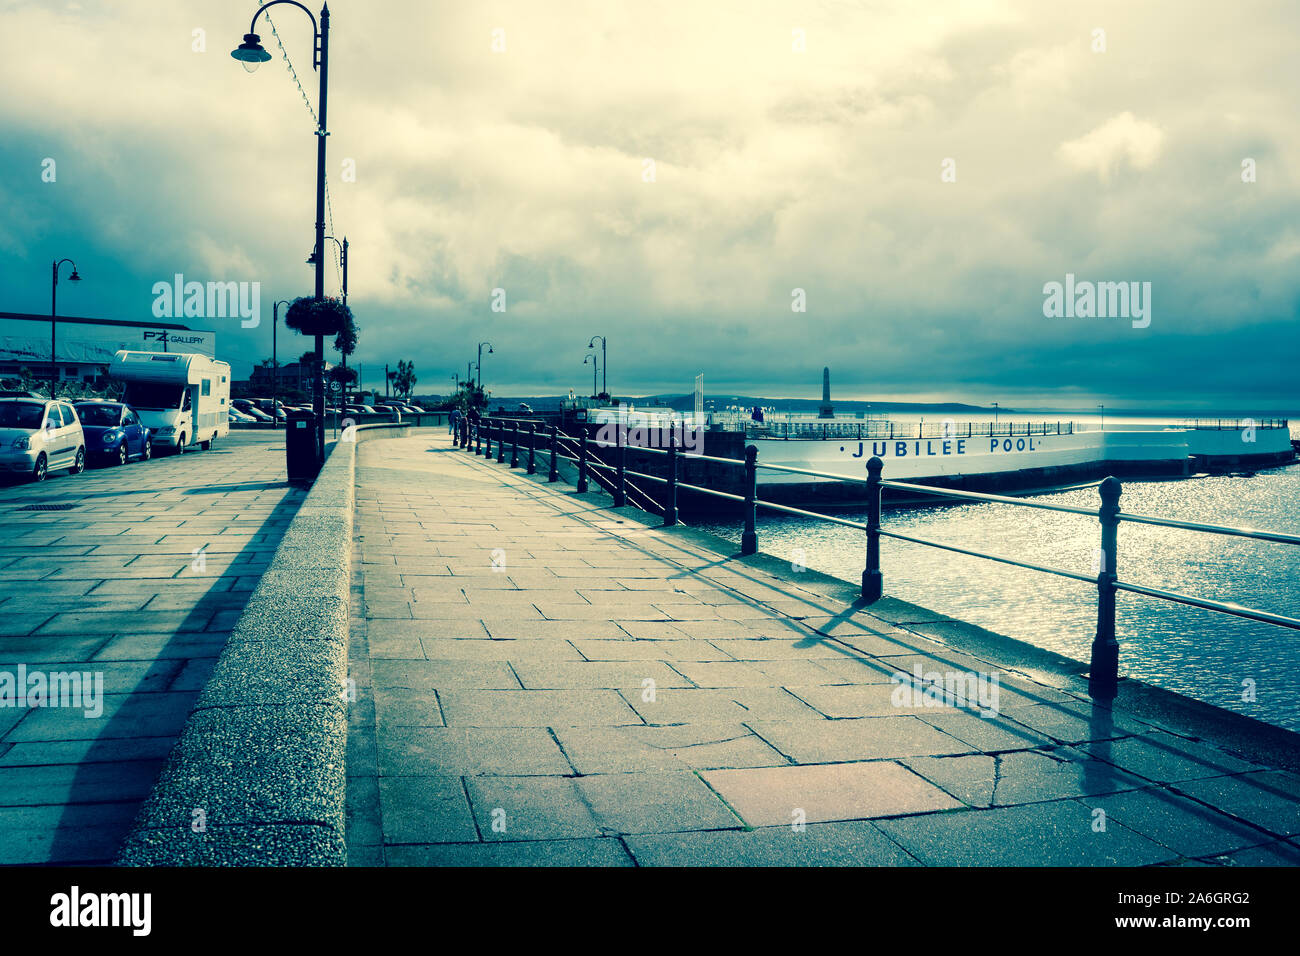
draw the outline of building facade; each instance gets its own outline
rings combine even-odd
[[[15,378],[25,369],[39,379],[48,381],[54,366],[59,381],[92,383],[104,376],[115,353],[120,350],[194,352],[215,358],[215,332],[167,322],[144,323],[84,317],[58,316],[54,327],[55,353],[51,362],[51,316],[0,311],[0,377]]]

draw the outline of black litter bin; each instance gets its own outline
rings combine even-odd
[[[293,483],[312,482],[319,473],[321,465],[318,454],[315,413],[307,409],[286,412],[286,452],[288,480]]]

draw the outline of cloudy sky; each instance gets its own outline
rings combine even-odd
[[[588,338],[608,334],[610,387],[617,395],[689,390],[701,371],[709,389],[816,398],[822,365],[830,365],[837,397],[1122,407],[1154,404],[1223,411],[1299,410],[1300,322],[1300,91],[1294,81],[1300,9],[1287,2],[943,0],[879,2],[725,0],[492,2],[336,0],[332,12],[328,163],[334,235],[351,240],[350,297],[362,335],[355,365],[414,360],[422,391],[443,391],[489,339],[483,377],[497,395],[589,390]],[[255,2],[0,0],[0,310],[45,312],[50,260],[71,255],[87,280],[61,292],[63,313],[148,320],[160,279],[260,281],[265,321],[250,331],[231,319],[185,320],[217,331],[218,352],[240,375],[270,352],[270,301],[311,293],[315,158],[314,122],[264,17],[258,30],[274,59],[250,77],[229,57],[257,6]],[[1137,329],[1127,318],[1046,318],[1043,287],[1070,274],[1080,281],[1151,282],[1151,324]],[[269,11],[313,109],[318,101],[308,17],[286,3]],[[282,356],[307,347],[291,333],[280,338]],[[56,160],[57,181],[42,181],[44,159]],[[505,312],[493,311],[494,289],[504,290]]]

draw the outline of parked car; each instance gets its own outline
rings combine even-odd
[[[64,402],[24,398],[0,399],[0,470],[28,474],[35,481],[43,481],[50,470],[68,469],[71,474],[77,474],[85,469],[85,441],[81,424],[73,405]]]
[[[144,461],[152,458],[152,436],[150,430],[144,426],[139,416],[129,405],[102,400],[87,400],[73,404],[82,425],[88,457],[91,461],[124,465],[133,458]]]
[[[410,408],[413,413],[420,414],[427,414],[426,410],[421,407],[422,406],[407,403],[407,407]]]
[[[283,403],[277,403],[270,399],[251,399],[252,404],[266,414],[273,417],[276,421],[284,421],[286,417],[286,411],[290,408]]]
[[[517,413],[526,414],[533,414],[533,409],[526,403],[522,402],[518,404]]]
[[[344,405],[344,411],[350,414],[375,414],[376,410],[373,406],[356,404]]]
[[[256,421],[253,417],[245,414],[234,407],[228,409],[228,419],[230,423],[250,423]]]
[[[256,421],[265,422],[270,422],[275,420],[271,415],[263,411],[254,404],[251,400],[245,399],[232,399],[231,406]]]

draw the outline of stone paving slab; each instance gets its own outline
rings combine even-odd
[[[761,563],[738,561],[725,545],[680,529],[663,531],[642,515],[451,448],[445,437],[428,434],[358,447],[351,667],[359,692],[348,721],[348,858],[355,865],[812,865],[1295,865],[1300,779],[1152,721],[1094,706],[1076,681],[1044,682],[1041,672],[1018,668],[1023,652],[995,661],[987,644],[966,652],[948,644],[961,623],[887,598],[868,610],[847,604],[811,574],[787,581]],[[999,679],[997,702],[908,696],[916,670]]]
[[[44,673],[80,671],[100,674],[103,682],[102,713],[95,718],[69,707],[29,707],[0,711],[0,864],[25,863],[105,864],[112,860],[205,683],[235,621],[303,495],[285,483],[282,435],[244,432],[217,443],[210,451],[49,478],[41,483],[0,485],[0,510],[7,532],[0,544],[0,672],[14,673],[18,665]],[[16,512],[28,503],[71,503],[71,510],[55,513]]]

